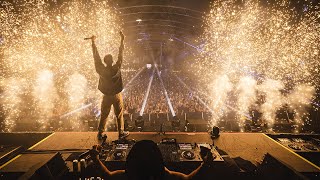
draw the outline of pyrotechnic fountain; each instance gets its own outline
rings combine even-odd
[[[110,52],[116,58],[120,41],[118,32],[122,23],[118,20],[117,11],[109,6],[106,1],[68,1],[59,4],[55,1],[33,0],[16,1],[14,5],[6,1],[2,1],[0,11],[0,45],[3,61],[1,79],[1,89],[5,90],[1,97],[1,103],[4,108],[5,126],[5,131],[12,131],[16,122],[25,113],[20,106],[24,104],[28,106],[27,111],[35,117],[29,121],[39,122],[41,127],[46,125],[47,121],[52,117],[54,109],[56,116],[64,114],[69,110],[80,107],[85,103],[88,93],[93,91],[98,92],[96,88],[97,79],[92,56],[91,43],[83,40],[83,38],[94,34],[98,37],[97,44],[101,57]],[[20,96],[27,96],[25,102]],[[90,93],[93,94],[99,98],[99,93]],[[78,122],[74,122],[74,126],[78,126]],[[63,105],[65,108],[58,107]]]
[[[225,94],[231,85],[227,82],[223,82],[213,86],[208,82],[215,82],[221,79],[221,74],[228,78],[238,91],[236,103],[239,110],[240,116],[236,116],[241,126],[243,125],[243,120],[241,120],[241,113],[248,113],[250,106],[254,105],[256,101],[262,101],[259,111],[263,113],[262,118],[272,127],[276,115],[276,111],[284,105],[289,104],[291,109],[295,110],[295,120],[300,126],[304,124],[301,116],[307,117],[306,107],[311,106],[315,93],[315,88],[318,88],[319,78],[318,73],[319,69],[320,27],[319,18],[320,16],[319,5],[312,1],[305,5],[300,9],[291,4],[290,1],[262,2],[252,0],[239,2],[235,0],[229,0],[225,1],[219,0],[212,3],[210,13],[205,16],[205,31],[199,42],[206,41],[197,61],[193,65],[192,71],[200,77],[207,91],[220,93],[221,94],[214,93],[211,97],[213,109],[222,99],[227,100]],[[264,99],[257,99],[257,91],[263,94]],[[223,107],[216,109],[216,114],[221,114]],[[225,103],[221,106],[226,106]]]

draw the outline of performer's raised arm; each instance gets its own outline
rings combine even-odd
[[[92,42],[92,46],[94,61],[96,72],[100,75],[101,75],[103,70],[104,66],[101,60],[101,58],[98,52],[95,42],[96,36],[92,36],[91,38]]]
[[[124,33],[123,35],[122,31],[120,31],[121,41],[119,49],[118,59],[116,63],[118,67],[121,67],[123,59],[124,42]]]

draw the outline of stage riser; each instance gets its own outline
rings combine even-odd
[[[138,140],[148,139],[158,143],[164,138],[175,138],[178,143],[206,143],[213,144],[225,152],[231,157],[240,157],[254,164],[263,160],[266,153],[270,153],[271,155],[292,167],[295,170],[302,173],[308,174],[320,173],[320,168],[311,164],[296,154],[290,151],[264,134],[260,133],[221,133],[217,139],[212,140],[208,133],[168,133],[161,135],[155,132],[131,132],[128,138]],[[91,148],[95,144],[99,143],[96,136],[96,132],[56,132],[45,139],[40,143],[33,147],[32,150],[39,151],[53,150],[57,152],[66,149],[79,149],[84,151]],[[23,154],[2,168],[0,171],[5,174],[26,172],[34,165],[50,158],[50,153],[48,154]],[[192,165],[188,168],[185,168],[189,165],[179,166],[171,165],[172,169],[187,171],[191,170],[196,166]],[[117,139],[118,134],[115,132],[109,132],[107,142],[111,142]],[[1,135],[7,137],[12,142],[16,141],[20,143],[19,136],[12,134],[11,135],[18,139],[10,138],[5,134],[0,134]],[[118,164],[118,166],[106,163],[109,166],[122,168],[123,164]],[[72,153],[63,153],[63,158],[66,159]],[[72,163],[70,162],[69,167],[72,167]],[[0,139],[4,139],[1,136]]]

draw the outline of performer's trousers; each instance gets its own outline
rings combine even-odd
[[[124,131],[124,127],[123,110],[124,112],[123,105],[123,100],[121,92],[115,95],[103,95],[103,98],[101,106],[101,116],[98,128],[98,130],[100,133],[104,132],[107,120],[107,118],[110,112],[112,104],[114,108],[114,112],[117,120],[117,129],[119,133],[122,133]]]

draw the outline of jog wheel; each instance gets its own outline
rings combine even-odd
[[[313,151],[317,151],[318,150],[314,145],[306,144],[307,145],[302,145],[307,149]]]
[[[195,154],[193,152],[189,151],[183,151],[182,153],[182,157],[188,160],[193,160],[195,158]]]
[[[113,154],[114,159],[116,160],[120,160],[124,158],[125,156],[125,152],[123,151],[115,151]]]

